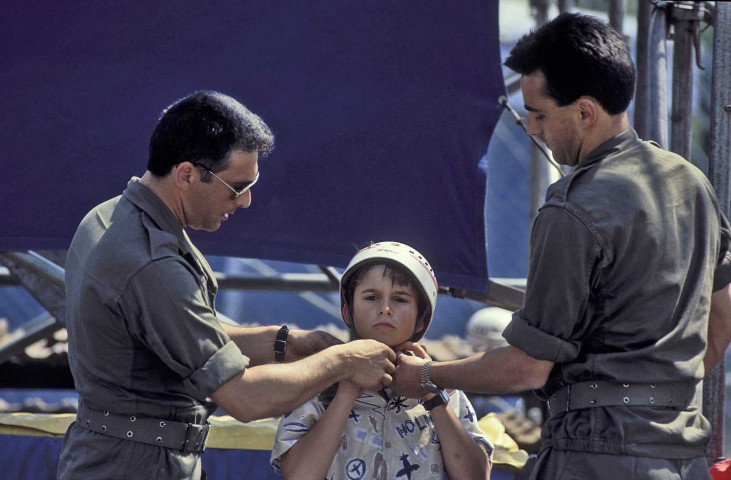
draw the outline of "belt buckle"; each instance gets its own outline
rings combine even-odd
[[[187,423],[185,440],[183,449],[186,451],[198,452],[196,451],[204,452],[206,447],[207,440],[210,432],[210,422],[206,421],[205,425],[194,424],[190,423]]]

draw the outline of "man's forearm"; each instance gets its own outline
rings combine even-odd
[[[278,364],[267,364],[249,368],[220,387],[212,396],[213,400],[231,415],[240,420],[245,421],[286,413],[311,398],[337,381],[346,379],[365,389],[379,389],[390,384],[394,365],[395,353],[387,346],[374,340],[356,340],[347,344],[334,345],[324,350],[294,362]]]
[[[274,343],[279,326],[244,327],[240,326],[234,326],[223,323],[221,323],[223,330],[239,348],[250,360],[250,366],[255,366],[270,363],[274,361]]]
[[[723,356],[731,340],[731,284],[712,294],[708,326],[707,339],[708,344],[704,360],[705,373],[708,374],[715,365]]]
[[[539,388],[545,385],[554,362],[543,361],[534,359],[515,347],[508,346],[472,356],[467,358],[453,361],[434,363],[431,368],[431,379],[437,385],[443,388],[449,388],[460,389],[465,391],[496,394],[515,393]]]
[[[348,366],[336,346],[327,351],[319,353],[293,363],[283,364],[268,364],[246,369],[243,374],[232,379],[217,390],[212,397],[227,413],[244,422],[284,414],[313,397],[334,383],[346,377]]]

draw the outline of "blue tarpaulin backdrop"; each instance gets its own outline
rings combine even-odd
[[[0,148],[4,178],[0,194],[0,249],[66,249],[81,217],[96,204],[121,192],[130,176],[144,174],[148,137],[163,107],[194,90],[211,89],[229,93],[265,119],[278,137],[274,153],[260,163],[261,181],[254,189],[252,207],[235,215],[216,234],[196,233],[194,241],[204,253],[320,264],[344,267],[356,249],[371,241],[398,240],[420,249],[432,262],[442,285],[485,291],[487,278],[484,214],[485,176],[478,166],[501,110],[497,100],[504,92],[498,45],[498,2],[484,1],[261,2],[257,1],[204,2],[186,0],[174,2],[18,2],[0,15],[1,79],[4,112],[0,119]]]

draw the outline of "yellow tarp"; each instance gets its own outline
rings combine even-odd
[[[279,420],[274,418],[245,423],[240,422],[229,416],[213,416],[210,421],[212,427],[207,444],[207,448],[256,450],[271,450]],[[63,437],[70,423],[75,419],[76,414],[44,414],[10,413],[0,415],[0,435],[17,435]],[[498,417],[493,414],[489,414],[479,420],[479,425],[495,446],[494,464],[521,468],[527,460],[529,454],[519,449],[514,440],[506,434],[505,429]]]

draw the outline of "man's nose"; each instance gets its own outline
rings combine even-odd
[[[526,130],[528,134],[533,136],[540,137],[540,131],[537,126],[537,122],[536,121],[531,119],[531,115],[529,115],[526,120]]]
[[[235,203],[238,207],[243,208],[247,208],[251,205],[252,201],[252,194],[251,189],[243,194],[236,198]]]

